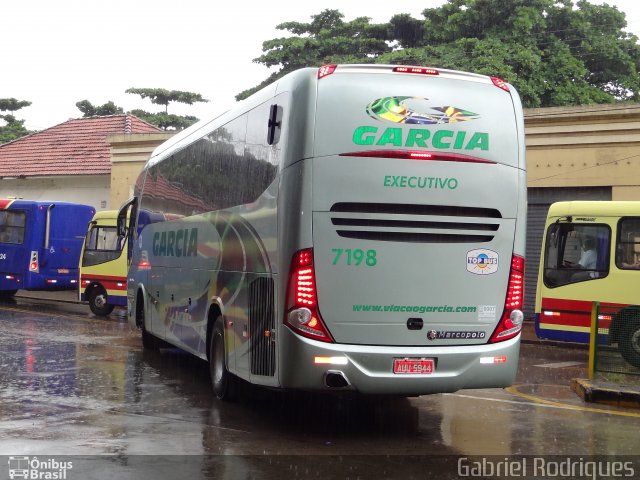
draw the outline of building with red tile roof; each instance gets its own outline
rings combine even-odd
[[[114,134],[158,133],[163,131],[131,114],[72,119],[50,128],[21,138],[0,146],[0,177],[31,177],[97,174],[109,175],[111,171],[111,147],[107,140],[107,135]]]
[[[87,203],[99,210],[118,207],[118,205],[109,205],[112,167],[112,147],[109,138],[115,135],[154,137],[161,137],[155,142],[156,146],[167,137],[166,132],[130,114],[71,119],[63,123],[5,144],[0,145],[0,198],[14,197],[35,200],[51,200]]]

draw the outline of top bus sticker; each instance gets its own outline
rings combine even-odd
[[[498,253],[487,249],[478,249],[467,252],[466,263],[466,269],[471,273],[481,275],[493,274],[498,271],[498,267],[499,263],[498,258]]]

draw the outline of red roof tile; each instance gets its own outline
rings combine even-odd
[[[124,114],[109,116],[73,119],[58,125],[0,146],[0,177],[76,175],[111,174],[111,159],[110,144],[106,141],[109,134],[143,133],[158,133],[163,131],[133,115]]]

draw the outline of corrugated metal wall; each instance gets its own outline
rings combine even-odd
[[[528,188],[528,208],[525,277],[525,290],[524,313],[526,319],[533,319],[535,312],[535,301],[537,281],[544,226],[549,206],[553,203],[558,201],[581,200],[612,200],[612,187],[562,187],[560,188]]]

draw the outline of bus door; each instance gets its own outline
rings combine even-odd
[[[27,236],[28,232],[27,223],[30,212],[23,210],[0,210],[0,291],[8,291],[15,293],[14,291],[24,287],[25,277],[25,273],[29,270],[30,258],[31,253],[28,247]]]
[[[612,241],[612,226],[594,216],[590,222],[559,220],[547,226],[538,290],[539,306],[536,310],[536,333],[541,338],[577,342],[588,342],[590,329],[591,301],[607,298],[608,292],[616,288],[609,278]]]
[[[43,212],[42,219],[44,226],[44,237],[40,245],[41,256],[40,260],[41,270],[46,286],[50,287],[69,288],[77,287],[77,283],[79,279],[79,259],[86,232],[87,225],[95,211],[85,206],[58,204],[53,204],[46,207],[42,206],[38,208]]]

